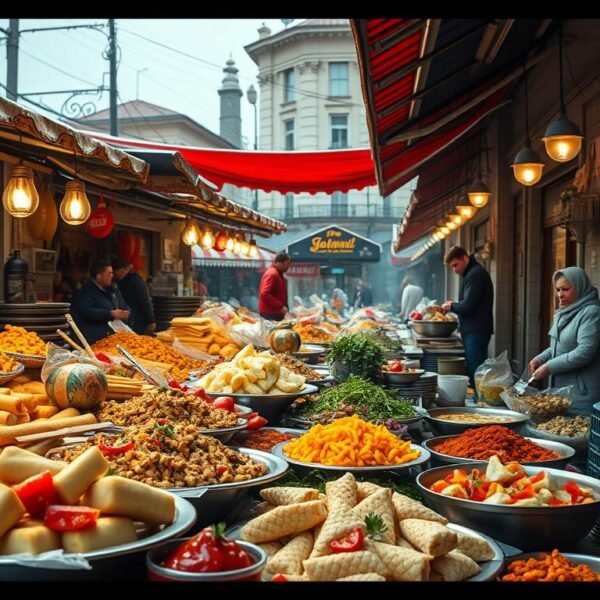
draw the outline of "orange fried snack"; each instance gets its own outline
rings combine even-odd
[[[391,433],[383,426],[378,426],[360,419],[356,414],[352,416],[339,419],[328,425],[315,425],[305,434],[287,444],[284,451],[291,458],[302,462],[341,466],[399,465],[413,460],[420,456],[420,451],[411,447],[410,441],[403,441]]]
[[[502,577],[502,581],[600,581],[600,575],[585,564],[575,564],[569,559],[561,554],[556,548],[550,554],[542,553],[538,559],[532,557],[526,560],[514,560],[508,565],[506,574]]]

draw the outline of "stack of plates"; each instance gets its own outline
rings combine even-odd
[[[400,390],[402,396],[420,396],[422,399],[422,406],[428,409],[435,400],[438,386],[437,385],[437,373],[428,371],[427,371],[420,376],[420,378],[413,382],[400,384],[387,384],[388,387]]]
[[[171,319],[178,317],[191,317],[204,299],[199,296],[152,296],[152,300],[155,314],[156,324],[156,330],[161,331],[169,328]]]
[[[71,303],[61,303],[41,302],[39,303],[0,303],[0,329],[3,330],[5,324],[23,327],[29,331],[35,332],[46,342],[50,341],[61,345],[64,340],[55,332],[59,328],[69,334],[68,324],[65,316],[69,311]]]

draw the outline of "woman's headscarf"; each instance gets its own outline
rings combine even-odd
[[[598,290],[591,282],[586,272],[581,267],[566,267],[555,272],[553,276],[553,282],[556,283],[559,278],[563,277],[568,280],[575,289],[577,296],[576,300],[568,306],[557,309],[555,315],[561,315],[579,309],[583,306],[589,304],[600,304]]]

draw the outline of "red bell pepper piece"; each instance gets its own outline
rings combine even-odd
[[[105,353],[101,352],[96,352],[95,355],[96,359],[102,362],[109,363],[107,364],[112,364],[111,360]]]
[[[83,506],[61,505],[49,505],[46,509],[44,516],[44,525],[47,527],[56,531],[73,531],[93,526],[96,522],[100,514],[100,510],[94,508]]]
[[[12,487],[28,512],[33,516],[42,515],[50,504],[56,501],[56,493],[51,472],[49,470],[33,476]]]
[[[491,482],[487,481],[483,481],[480,479],[478,479],[473,482],[472,490],[470,495],[470,499],[476,501],[482,501],[486,499],[488,491],[490,487]]]
[[[521,491],[510,495],[513,500],[515,501],[523,499],[531,498],[535,497],[535,492],[532,485],[528,485]]]
[[[134,440],[129,442],[124,442],[113,446],[101,442],[97,445],[104,456],[115,456],[126,453],[130,450],[134,449],[135,445]]]
[[[576,483],[572,481],[568,481],[563,487],[564,490],[570,494],[571,498],[572,504],[577,504],[578,497],[583,497],[584,495],[583,491],[579,487]]]
[[[446,488],[450,486],[451,484],[446,481],[442,480],[437,480],[439,481],[434,482],[430,487],[431,490],[435,492],[440,493]]]
[[[353,552],[362,550],[364,543],[364,534],[361,528],[357,527],[357,528],[352,529],[348,535],[338,540],[334,540],[329,544],[330,550],[334,553]]]

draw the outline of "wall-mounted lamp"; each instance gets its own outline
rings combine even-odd
[[[91,213],[91,206],[86,194],[85,183],[79,180],[74,180],[66,183],[65,190],[65,194],[59,206],[59,212],[62,219],[69,225],[81,225],[87,221]]]
[[[191,246],[198,244],[200,240],[201,236],[201,232],[195,220],[196,219],[188,219],[182,231],[181,238],[184,244]]]
[[[569,120],[566,114],[566,108],[564,100],[563,87],[563,75],[562,52],[563,45],[562,34],[562,24],[559,19],[559,98],[560,100],[558,116],[549,124],[545,132],[543,139],[546,151],[550,158],[559,162],[566,162],[576,157],[580,153],[583,137],[581,132],[576,124]]]
[[[491,193],[488,187],[482,180],[481,162],[482,148],[482,140],[483,130],[481,127],[479,138],[478,169],[478,178],[468,187],[467,192],[469,201],[475,208],[481,208],[487,205],[491,195]]]
[[[531,149],[531,144],[529,136],[528,109],[528,95],[527,70],[525,67],[524,74],[525,108],[525,120],[526,140],[525,147],[519,151],[516,155],[512,165],[514,176],[517,181],[523,185],[527,186],[531,186],[537,183],[541,178],[544,165],[536,151]]]
[[[38,207],[39,203],[39,196],[34,181],[33,172],[31,168],[21,164],[13,166],[8,181],[2,195],[2,202],[5,210],[13,217],[22,218],[32,215]]]

